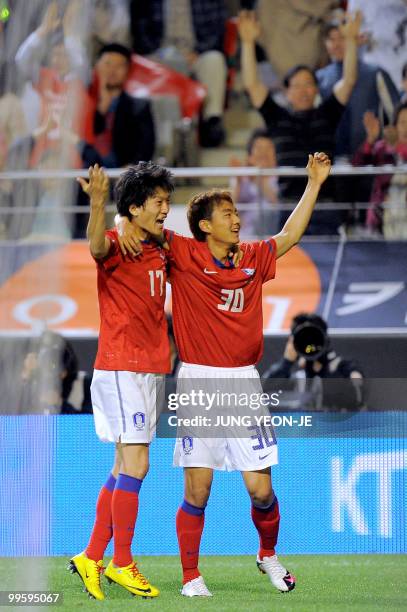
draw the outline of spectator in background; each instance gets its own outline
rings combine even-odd
[[[135,98],[126,93],[124,89],[128,75],[131,59],[131,52],[128,48],[116,43],[103,46],[100,51],[98,60],[95,67],[96,79],[92,86],[91,91],[95,105],[92,119],[94,136],[93,146],[85,146],[83,155],[87,165],[99,164],[105,167],[121,167],[141,161],[151,160],[154,154],[155,142],[154,126],[149,101],[141,98]]]
[[[407,54],[407,0],[348,0],[348,11],[360,10],[363,17],[363,29],[369,35],[368,42],[362,51],[364,61],[377,65],[386,70],[390,75],[397,88],[401,88],[401,79],[402,67],[406,60]]]
[[[367,226],[372,233],[377,232],[383,233],[384,237],[388,239],[407,239],[407,175],[405,173],[392,175],[377,175],[374,181],[370,200],[371,204],[367,217]],[[407,101],[398,107],[395,116],[395,130],[388,126],[384,131],[384,138],[380,140],[381,127],[379,119],[372,112],[366,112],[363,119],[363,123],[366,133],[366,139],[355,155],[353,161],[355,166],[372,165],[379,166],[389,164],[395,165],[402,164],[407,164]]]
[[[78,134],[80,138],[89,143],[93,142],[92,124],[89,118],[91,111],[91,102],[86,90],[85,83],[88,78],[88,73],[86,55],[78,33],[81,6],[77,0],[72,0],[61,19],[57,2],[51,2],[48,6],[40,25],[20,46],[16,55],[16,62],[22,76],[31,81],[41,97],[40,124],[50,114],[55,122],[54,129],[46,134],[46,140],[37,142],[38,148],[32,161],[33,166],[44,150],[60,139],[60,130],[61,126]]]
[[[261,234],[273,235],[279,232],[279,215],[276,211],[272,211],[272,204],[276,204],[278,200],[278,181],[276,176],[267,176],[263,177],[238,177],[231,180],[232,198],[238,204],[252,204],[255,210],[242,210],[238,213],[243,221],[244,233],[251,236]],[[267,129],[257,129],[251,135],[247,145],[247,158],[244,165],[263,169],[275,168],[277,164],[275,147]],[[242,165],[240,161],[234,158],[230,161],[232,166],[238,167]]]
[[[90,40],[90,57],[92,65],[96,61],[101,48],[113,41],[126,46],[131,45],[130,34],[130,19],[129,0],[93,0],[90,6],[90,13],[88,33]]]
[[[28,132],[24,110],[19,95],[21,91],[16,73],[16,68],[12,63],[0,65],[0,131],[5,139],[7,148],[18,138],[20,138]]]
[[[51,179],[42,179],[37,180],[11,181],[9,189],[8,207],[16,204],[20,206],[37,207],[36,211],[32,213],[13,214],[6,217],[7,235],[9,239],[26,239],[69,240],[71,236],[71,219],[60,211],[63,206],[70,206],[75,202],[76,186],[70,181],[55,178]],[[67,167],[78,168],[82,167],[80,140],[77,134],[66,129],[62,126],[58,127],[60,135],[58,140],[49,140],[50,144],[47,148],[38,147],[38,143],[47,142],[49,133],[56,129],[55,119],[49,114],[39,127],[30,134],[14,141],[8,149],[6,169],[19,170],[29,167],[34,167],[40,170],[61,170]]]
[[[320,105],[316,107],[318,87],[315,75],[306,65],[294,66],[284,78],[285,93],[291,109],[286,109],[275,102],[267,88],[257,75],[255,49],[255,42],[260,32],[260,26],[252,12],[242,11],[239,17],[239,31],[242,43],[242,69],[243,81],[252,102],[262,115],[276,148],[277,161],[280,166],[289,166],[302,167],[309,150],[325,151],[330,157],[334,155],[336,130],[357,78],[357,42],[360,24],[360,14],[348,19],[342,30],[346,40],[346,49],[343,76],[335,85],[331,95]],[[343,217],[336,211],[317,211],[313,214],[307,233],[331,234],[336,233]],[[293,202],[302,194],[304,180],[289,177],[279,180],[280,192],[284,201]],[[332,201],[334,194],[332,181],[327,180],[327,186],[322,188],[320,201]]]
[[[10,63],[1,65],[0,70],[0,172],[5,171],[7,167],[8,151],[13,142],[27,133],[27,125],[21,101],[18,95],[20,90],[16,76],[16,71],[15,67]],[[0,181],[0,239],[5,239],[9,236],[7,229],[10,217],[9,213],[1,210],[2,208],[12,206],[13,200],[13,183],[7,179]]]
[[[368,110],[381,117],[386,113],[387,122],[391,122],[393,118],[393,105],[397,106],[399,99],[399,94],[397,89],[388,73],[378,66],[358,60],[358,77],[350,98],[336,131],[336,145],[335,152],[336,156],[351,158],[364,139],[363,118],[364,113]],[[324,100],[330,96],[336,83],[342,78],[345,53],[345,40],[339,22],[330,22],[324,30],[324,41],[331,63],[316,72],[321,95]],[[387,89],[388,95],[382,93],[383,87]],[[389,97],[392,103],[389,108],[388,101]]]
[[[134,52],[147,56],[187,75],[194,75],[207,89],[207,97],[204,104],[202,121],[200,127],[200,144],[205,147],[215,147],[220,145],[225,137],[222,119],[225,101],[227,68],[225,58],[222,51],[225,29],[226,12],[224,0],[150,0],[146,2],[131,0],[131,29]]]
[[[322,38],[323,25],[332,17],[332,11],[340,5],[339,1],[331,0],[276,0],[260,0],[250,3],[246,0],[242,4],[242,8],[253,8],[255,4],[259,22],[262,24],[262,31],[259,37],[259,42],[265,50],[272,69],[281,80],[288,71],[296,64],[305,64],[314,70],[319,67],[326,56]]]

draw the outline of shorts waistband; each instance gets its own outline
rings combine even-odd
[[[188,369],[195,369],[204,370],[210,372],[221,372],[225,373],[232,372],[238,372],[251,371],[255,369],[255,365],[251,365],[238,367],[224,367],[212,366],[196,364],[181,362],[181,367],[184,367]]]

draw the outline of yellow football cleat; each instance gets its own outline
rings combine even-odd
[[[100,583],[100,576],[103,570],[103,561],[101,560],[97,562],[88,558],[84,551],[71,559],[67,569],[73,574],[77,573],[84,583],[85,589],[88,593],[90,597],[99,600],[104,600],[105,598]]]
[[[133,562],[129,565],[124,567],[116,567],[111,560],[105,571],[105,576],[109,583],[115,582],[126,589],[134,595],[140,596],[146,598],[151,598],[159,595],[159,590],[150,584],[147,579],[139,571],[135,562]]]

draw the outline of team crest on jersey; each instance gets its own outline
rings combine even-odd
[[[245,268],[241,270],[249,276],[253,276],[256,270],[253,268]]]
[[[186,436],[182,438],[182,445],[184,453],[184,454],[188,455],[191,454],[193,447],[193,438],[188,436]]]
[[[145,414],[141,412],[138,412],[133,415],[133,420],[135,428],[139,431],[143,429],[145,425]]]

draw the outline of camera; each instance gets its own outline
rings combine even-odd
[[[293,341],[294,347],[299,355],[309,361],[316,361],[327,352],[329,342],[326,325],[322,318],[317,315],[301,315],[296,317],[293,322],[292,330]]]

